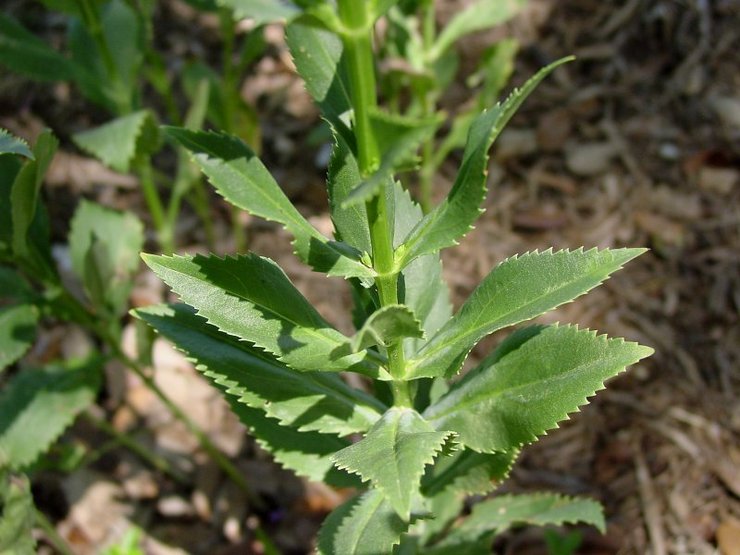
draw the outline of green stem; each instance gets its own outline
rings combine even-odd
[[[169,224],[165,216],[165,211],[161,200],[157,191],[150,159],[146,156],[138,160],[136,165],[141,184],[142,190],[146,204],[152,218],[152,222],[157,234],[158,239],[163,250],[168,254],[174,251],[173,234],[173,228]]]
[[[103,419],[97,417],[88,411],[84,415],[87,420],[94,426],[105,433],[114,438],[117,443],[125,447],[135,454],[154,468],[167,475],[177,482],[183,485],[188,485],[189,481],[187,477],[179,471],[172,467],[166,459],[154,453],[126,434],[117,430],[109,423]]]
[[[339,15],[344,27],[342,37],[349,75],[353,113],[354,131],[357,143],[359,169],[362,176],[369,176],[378,166],[380,157],[377,143],[371,126],[370,113],[377,105],[376,81],[372,45],[372,34],[373,24],[367,2],[354,0],[339,0]],[[398,274],[394,267],[393,230],[392,213],[388,209],[385,190],[366,203],[373,253],[373,265],[378,275],[376,281],[381,307],[398,303],[398,292],[397,288]],[[405,372],[405,360],[402,342],[398,341],[387,348],[389,369],[393,379],[392,387],[395,406],[412,406],[408,382],[404,380]]]
[[[419,174],[420,182],[420,203],[424,213],[428,213],[432,209],[433,180],[436,169],[434,157],[435,143],[434,134],[426,139],[422,147],[422,161]],[[431,51],[436,37],[436,23],[435,4],[433,0],[428,0],[424,6],[423,33],[423,39],[424,49],[427,53]],[[423,118],[429,118],[434,114],[436,107],[436,101],[432,90],[426,89],[420,92],[420,100]],[[432,74],[434,70],[429,61],[425,59],[424,68],[427,73]]]
[[[49,520],[44,513],[37,509],[34,509],[34,513],[36,524],[43,532],[47,539],[54,549],[62,555],[74,555],[74,552],[63,537],[58,533],[54,525]]]

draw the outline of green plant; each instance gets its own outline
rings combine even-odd
[[[258,157],[241,140],[223,133],[167,128],[166,133],[185,147],[221,195],[237,207],[283,225],[293,236],[294,253],[316,271],[347,279],[352,286],[356,332],[351,338],[338,331],[317,312],[273,261],[252,253],[226,257],[144,255],[145,262],[187,303],[140,308],[134,312],[182,350],[224,396],[258,441],[284,466],[309,479],[365,490],[330,514],[319,533],[320,553],[488,553],[492,538],[515,525],[584,522],[604,529],[604,518],[597,502],[553,494],[498,496],[475,505],[467,518],[457,519],[469,494],[487,494],[507,475],[521,448],[537,439],[581,407],[611,377],[653,352],[650,348],[565,325],[520,327],[463,377],[455,380],[472,348],[486,335],[531,319],[585,294],[643,251],[637,248],[532,252],[507,259],[494,268],[453,315],[441,271],[439,250],[453,245],[473,227],[485,198],[488,150],[514,112],[544,77],[568,59],[548,65],[502,102],[478,115],[471,123],[458,175],[447,197],[425,215],[393,178],[435,128],[435,120],[412,121],[378,109],[372,43],[374,24],[395,2],[339,0],[336,6],[316,0],[292,4],[286,35],[298,70],[332,129],[335,142],[327,183],[335,238],[325,237],[312,227],[289,201]],[[351,387],[341,379],[340,372],[355,372],[365,379],[369,390]]]
[[[211,124],[239,135],[251,144],[259,143],[259,128],[254,110],[241,100],[237,79],[263,50],[264,42],[259,27],[238,45],[235,34],[236,21],[232,10],[205,1],[192,3],[201,9],[219,13],[223,38],[222,76],[199,62],[189,62],[177,76],[171,75],[162,56],[153,46],[153,16],[156,3],[150,0],[44,0],[45,6],[63,13],[66,19],[66,54],[52,48],[8,15],[0,14],[0,64],[37,81],[67,81],[73,83],[87,100],[107,110],[115,118],[100,126],[75,133],[72,138],[78,147],[116,171],[136,174],[160,244],[167,253],[175,250],[174,229],[183,199],[191,194],[191,204],[203,221],[207,234],[211,238],[209,208],[201,188],[198,173],[192,170],[183,151],[178,148],[178,164],[167,201],[158,190],[161,183],[151,160],[164,146],[158,130],[158,117],[154,110],[146,105],[143,90],[147,84],[156,92],[165,108],[165,117],[170,123],[196,129]],[[173,81],[179,84],[183,95],[190,102],[183,114],[174,93]],[[234,235],[238,245],[243,245],[243,236],[236,222]]]

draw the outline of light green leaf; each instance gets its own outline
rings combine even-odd
[[[343,202],[343,208],[358,204],[364,203],[381,193],[385,185],[392,179],[394,172],[416,152],[423,141],[433,133],[439,123],[438,119],[420,120],[414,120],[380,113],[376,111],[372,120],[374,134],[378,143],[381,147],[381,157],[378,169],[353,189]]]
[[[428,54],[429,58],[433,60],[440,57],[462,37],[473,32],[484,30],[505,22],[513,17],[526,2],[526,0],[478,0],[453,16],[451,20],[443,28]]]
[[[375,275],[373,270],[359,261],[359,253],[345,244],[330,241],[316,230],[297,210],[256,155],[239,139],[224,134],[195,132],[177,128],[167,128],[167,133],[192,152],[194,160],[223,197],[234,205],[260,217],[283,224],[295,238],[293,244],[296,254],[315,269],[333,275],[371,279]]]
[[[450,456],[439,460],[435,465],[432,473],[428,473],[422,483],[422,493],[426,496],[434,496],[442,492],[451,491],[471,495],[482,495],[490,492],[507,477],[518,455],[518,450],[495,453],[480,453],[467,449],[460,449]]]
[[[2,460],[0,460],[0,553],[8,555],[31,555],[36,553],[36,542],[32,532],[35,522],[35,509],[28,479],[25,475],[14,475],[6,470]]]
[[[0,64],[13,71],[41,81],[56,81],[71,80],[75,78],[78,70],[71,61],[53,49],[15,20],[0,12]]]
[[[38,319],[38,311],[35,306],[28,304],[19,305],[0,308],[0,371],[17,361],[31,347],[36,335],[36,327]]]
[[[500,534],[514,525],[526,524],[539,526],[583,523],[593,525],[603,533],[606,529],[602,506],[592,499],[572,497],[551,493],[536,493],[534,494],[508,495],[497,496],[474,506],[471,514],[460,527],[461,532],[468,533],[473,531],[482,533],[493,531]]]
[[[410,520],[412,497],[418,490],[425,467],[431,463],[454,434],[436,431],[413,409],[393,407],[379,420],[362,440],[334,454],[333,459],[338,468],[360,475],[364,481],[371,481],[374,486],[381,490],[395,511],[406,521]]]
[[[426,341],[436,333],[442,325],[448,321],[452,313],[452,306],[449,299],[449,289],[442,277],[442,266],[438,252],[415,259],[401,271],[399,290],[400,302],[409,307],[420,321],[426,338],[410,338],[404,341],[404,349],[408,357],[414,355]],[[421,208],[410,197],[409,193],[397,183],[394,185],[395,225],[394,231],[396,237],[403,237],[424,217]],[[401,240],[397,240],[393,247],[398,247]]]
[[[97,359],[84,363],[76,363],[68,367],[51,366],[41,369],[25,369],[12,379],[0,395],[0,459],[5,459],[10,468],[18,469],[33,463],[40,454],[47,450],[50,446],[74,420],[76,416],[93,402],[100,384],[101,361]]]
[[[109,0],[102,8],[101,20],[102,30],[112,58],[116,68],[116,78],[120,79],[122,89],[120,94],[127,97],[128,108],[133,106],[133,99],[135,95],[146,48],[144,37],[145,32],[141,25],[141,20],[138,14],[126,0]],[[113,78],[114,74],[107,77]]]
[[[386,347],[404,338],[413,337],[422,338],[424,333],[420,326],[420,323],[410,309],[403,305],[386,305],[372,314],[352,339],[352,351],[357,352],[376,345]]]
[[[383,404],[361,391],[350,387],[336,374],[313,372],[300,373],[288,368],[264,352],[219,331],[185,305],[159,305],[136,310],[135,315],[144,320],[157,330],[159,334],[170,340],[196,364],[196,368],[222,387],[226,394],[251,407],[265,411],[267,416],[278,420],[282,425],[294,427],[301,431],[316,431],[344,436],[368,431],[386,409]]]
[[[587,398],[604,387],[604,381],[652,353],[652,349],[620,339],[608,339],[588,330],[579,330],[573,326],[553,326],[547,328],[505,355],[492,365],[476,368],[451,388],[449,392],[424,412],[424,416],[437,430],[451,430],[458,433],[461,444],[480,452],[508,451],[530,442],[552,429],[587,402]],[[485,420],[486,426],[478,425]]]
[[[10,134],[7,130],[0,128],[0,154],[5,154],[7,153],[20,155],[30,159],[34,158],[33,153],[25,141]]]
[[[353,354],[347,337],[330,326],[292,284],[283,271],[273,261],[251,254],[234,257],[221,258],[214,256],[164,256],[144,255],[145,262],[188,304],[196,308],[201,316],[222,331],[237,337],[271,353],[288,366],[301,371],[353,371],[388,380],[388,373],[379,367],[371,351]]]
[[[427,214],[424,218],[407,236],[397,254],[399,267],[403,267],[416,257],[433,252],[457,244],[457,240],[472,229],[472,225],[482,212],[480,206],[486,195],[487,181],[488,151],[502,130],[524,101],[544,78],[557,67],[574,58],[563,58],[543,68],[523,85],[522,89],[515,89],[505,101],[482,113],[471,125],[461,165],[452,188],[444,201]]]
[[[10,194],[10,200],[12,227],[12,248],[15,255],[36,272],[39,278],[48,276],[51,272],[50,252],[46,243],[47,237],[39,237],[38,231],[47,232],[39,219],[42,215],[38,201],[39,193],[45,174],[56,152],[58,145],[58,141],[49,130],[45,130],[38,138],[33,149],[34,159],[26,162],[15,177]]]
[[[248,18],[253,20],[255,25],[257,26],[269,23],[289,21],[301,13],[300,8],[293,3],[287,0],[217,0],[218,4],[232,9],[236,18],[241,19]]]
[[[133,277],[139,266],[139,254],[144,244],[144,232],[143,225],[133,214],[117,212],[83,199],[78,207],[72,220],[69,240],[72,268],[81,279],[95,304],[100,307],[106,306],[112,315],[118,316],[125,310],[133,283]],[[100,289],[99,293],[93,294],[95,289]]]
[[[408,524],[400,518],[378,490],[371,490],[350,500],[333,511],[325,520],[319,533],[318,542],[318,555],[376,555],[392,553],[393,547],[399,543],[401,535],[407,530]]]
[[[414,359],[409,361],[408,372],[409,377],[436,376],[451,377],[458,371],[470,350],[481,338],[498,330],[535,317],[572,300],[596,287],[627,262],[645,252],[644,248],[559,251],[532,252],[509,258],[497,266],[479,285],[458,311],[420,351]]]
[[[91,154],[113,169],[120,172],[128,172],[137,156],[144,156],[155,152],[159,145],[159,131],[152,113],[147,110],[141,110],[113,120],[99,127],[76,134],[72,138],[80,148]]]

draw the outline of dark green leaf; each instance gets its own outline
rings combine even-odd
[[[350,446],[335,454],[333,459],[338,468],[360,475],[364,481],[369,481],[380,490],[393,508],[406,521],[410,520],[412,496],[417,492],[425,467],[433,462],[453,434],[442,432],[436,432],[415,410],[395,407],[388,410],[381,420],[376,423],[363,440]]]
[[[425,476],[422,486],[422,493],[426,496],[433,496],[445,491],[449,491],[471,495],[482,495],[490,492],[507,477],[518,455],[518,450],[496,453],[480,453],[467,449],[460,449],[448,457],[440,459],[435,465],[432,472]]]
[[[222,387],[226,394],[251,407],[265,411],[267,416],[278,420],[282,425],[294,427],[301,431],[318,431],[342,436],[368,431],[381,416],[386,407],[370,396],[345,384],[338,375],[315,372],[300,373],[288,368],[264,352],[220,332],[184,305],[165,306],[161,305],[136,310],[135,314],[150,324],[162,335],[170,340],[196,364],[196,368]]]
[[[79,414],[93,402],[100,384],[101,361],[97,359],[90,362],[73,364],[68,367],[52,366],[40,369],[25,369],[13,378],[0,395],[0,458],[4,458],[10,468],[17,469],[29,465],[54,442]]]
[[[400,518],[378,490],[370,490],[335,509],[325,520],[319,533],[318,544],[318,555],[371,555],[390,554],[399,541],[409,525]]]
[[[199,313],[220,330],[250,342],[267,351],[292,368],[302,371],[340,371],[349,370],[387,379],[388,375],[371,357],[371,352],[352,354],[348,339],[328,324],[293,285],[278,265],[269,259],[250,254],[234,258],[162,256],[145,255],[145,261],[184,301],[197,309]]]
[[[177,128],[167,128],[167,133],[192,152],[194,159],[221,195],[234,205],[260,217],[280,223],[295,237],[293,244],[296,254],[315,269],[333,275],[373,279],[374,271],[359,260],[359,253],[346,245],[328,240],[306,221],[284,194],[267,169],[251,150],[237,138],[223,134],[195,132]]]
[[[427,214],[424,218],[407,236],[397,256],[401,268],[418,256],[430,253],[455,244],[459,238],[468,233],[481,211],[481,204],[486,195],[487,179],[488,151],[502,130],[523,102],[542,80],[558,66],[573,58],[564,58],[542,69],[519,89],[515,90],[504,102],[481,114],[471,125],[460,169],[450,192],[444,201]]]
[[[495,331],[535,317],[572,300],[594,288],[629,261],[643,253],[645,249],[630,249],[559,251],[532,252],[510,258],[498,265],[479,285],[459,310],[419,352],[413,360],[409,361],[408,372],[409,377],[440,376],[451,377],[458,371],[471,348],[482,338]]]
[[[653,349],[619,339],[608,339],[591,331],[578,329],[572,326],[552,326],[545,329],[507,354],[490,366],[476,368],[451,388],[449,392],[424,412],[424,416],[437,430],[451,430],[457,432],[461,443],[479,452],[508,451],[530,442],[552,429],[587,402],[587,398],[602,388],[605,380],[623,371],[626,367],[650,355]],[[486,426],[478,425],[485,420]]]
[[[27,304],[17,305],[0,308],[0,371],[17,361],[31,347],[36,335],[36,326],[38,319],[38,312],[35,306]]]

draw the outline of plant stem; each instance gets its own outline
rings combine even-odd
[[[141,157],[136,164],[144,198],[151,216],[153,225],[157,233],[157,237],[162,248],[166,255],[174,252],[173,234],[173,230],[166,220],[164,207],[157,191],[150,159],[147,157]]]
[[[87,420],[94,426],[115,439],[116,443],[124,446],[154,468],[167,475],[177,482],[184,485],[188,485],[188,478],[179,471],[172,467],[166,459],[154,453],[126,434],[119,431],[109,423],[103,419],[97,417],[89,411],[83,414]]]
[[[372,33],[373,25],[367,2],[354,0],[339,0],[339,17],[344,27],[342,38],[347,60],[354,117],[354,131],[357,143],[359,169],[363,178],[369,175],[378,167],[380,157],[377,143],[371,126],[370,113],[377,105],[376,81],[372,45]],[[388,209],[385,190],[366,203],[373,253],[373,265],[378,275],[376,281],[381,307],[398,303],[398,292],[397,287],[398,273],[394,268],[393,229],[392,214]],[[412,406],[408,383],[404,380],[405,370],[405,360],[402,342],[398,341],[388,347],[389,370],[393,378],[394,404],[398,406]]]
[[[425,140],[422,148],[422,159],[419,173],[420,183],[420,202],[422,209],[425,214],[431,210],[432,204],[433,177],[436,170],[434,156],[435,138],[433,134]],[[427,0],[424,6],[423,31],[424,52],[428,53],[432,50],[436,34],[436,23],[435,4],[434,0]],[[420,101],[422,109],[422,117],[427,118],[431,117],[435,111],[436,103],[432,90],[426,89],[420,92]],[[432,75],[434,70],[429,63],[425,58],[425,71]]]
[[[74,552],[63,537],[58,533],[54,525],[49,520],[44,513],[34,507],[34,513],[36,524],[44,533],[47,539],[54,549],[63,555],[74,555]]]

